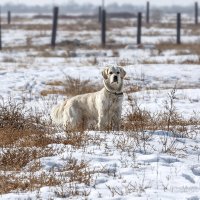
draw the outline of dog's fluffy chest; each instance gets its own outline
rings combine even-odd
[[[117,110],[121,109],[123,99],[123,95],[118,95],[106,92],[105,90],[101,91],[100,90],[99,100],[97,104],[101,107],[101,109],[103,108],[105,112],[114,111],[119,111]]]

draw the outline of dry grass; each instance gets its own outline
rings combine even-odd
[[[49,89],[42,90],[40,94],[43,96],[46,96],[50,94],[60,94],[69,96],[73,96],[81,94],[96,92],[97,91],[101,89],[100,85],[92,83],[90,80],[82,80],[79,78],[73,78],[69,76],[65,76],[65,80],[64,81],[60,81],[56,80],[49,82],[47,82],[47,85],[52,86],[54,86]],[[57,89],[56,86],[62,86],[63,89]]]
[[[131,107],[128,111],[124,117],[122,121],[122,129],[126,133],[121,138],[116,140],[114,143],[120,150],[131,152],[139,148],[141,152],[147,153],[149,148],[155,148],[151,146],[150,142],[152,139],[154,134],[149,133],[154,133],[159,130],[163,132],[160,137],[161,151],[163,153],[167,153],[171,155],[182,154],[185,150],[186,147],[179,148],[177,145],[178,138],[190,138],[195,139],[199,133],[200,129],[200,120],[198,116],[194,116],[189,119],[183,118],[180,113],[178,113],[174,104],[176,98],[174,88],[169,95],[168,101],[166,101],[164,106],[164,110],[157,113],[152,113],[144,109],[142,109],[138,106],[137,99],[133,99],[130,95],[128,100]]]
[[[48,147],[48,145],[56,141],[51,139],[49,135],[53,133],[49,126],[49,124],[43,121],[40,116],[35,116],[31,114],[32,112],[25,109],[23,102],[19,103],[14,103],[10,101],[6,102],[2,100],[0,103],[0,145],[1,149],[0,164],[0,169],[6,173],[0,175],[1,182],[0,187],[0,194],[6,193],[15,190],[22,190],[33,189],[39,187],[42,185],[54,185],[55,179],[53,176],[50,179],[46,174],[36,177],[37,176],[27,177],[21,177],[17,175],[30,162],[46,156],[51,156],[55,153],[52,148]],[[35,169],[35,165],[32,169]]]
[[[174,31],[176,27],[176,23],[174,22],[170,23],[155,23],[155,27],[158,28],[163,28],[170,29],[174,29]]]
[[[109,19],[107,22],[107,24],[108,30],[117,29],[119,29],[127,27],[132,27],[133,25],[132,21],[129,19],[125,20],[113,19]]]
[[[191,54],[195,54],[200,56],[200,51],[199,44],[182,44],[180,45],[174,44],[170,42],[171,43],[161,43],[156,45],[156,47],[159,51],[160,53],[167,50],[177,50],[179,52],[184,52],[186,49],[190,51]]]
[[[3,101],[1,102],[0,103],[0,146],[3,147],[10,147],[18,146],[25,147],[34,146],[38,147],[42,146],[47,145],[52,142],[48,135],[51,131],[48,124],[42,121],[42,116],[36,115],[37,116],[32,115],[30,111],[25,110],[24,105],[21,101],[21,103],[16,103],[12,104],[10,100],[7,104]]]
[[[84,190],[80,191],[76,185],[80,183],[86,187],[91,185],[95,172],[90,169],[89,163],[83,161],[79,161],[73,157],[70,151],[68,157],[62,159],[66,162],[61,168],[53,168],[48,171],[42,170],[42,165],[40,161],[41,157],[50,157],[59,154],[63,150],[56,150],[50,147],[51,144],[60,144],[69,145],[76,149],[85,149],[91,144],[101,146],[104,139],[97,136],[92,136],[81,127],[66,133],[66,137],[55,137],[54,133],[59,131],[49,122],[44,121],[41,115],[33,115],[32,110],[27,110],[24,102],[18,103],[9,101],[6,103],[1,100],[0,109],[0,145],[1,149],[0,160],[0,194],[4,194],[10,192],[32,191],[37,190],[44,186],[59,186],[55,193],[56,197],[68,198],[79,195],[87,197],[91,191]],[[113,140],[113,145],[122,152],[133,152],[136,148],[141,150],[146,154],[152,135],[146,133],[146,131],[151,131],[162,130],[171,133],[174,137],[161,139],[162,145],[162,152],[172,154],[176,154],[178,150],[176,143],[177,137],[194,137],[194,133],[198,134],[200,122],[198,118],[192,118],[187,120],[177,113],[174,103],[176,90],[174,88],[169,95],[169,99],[165,104],[165,111],[154,114],[142,109],[138,106],[137,99],[134,99],[129,96],[129,103],[131,107],[122,121],[122,132],[114,133],[117,137]],[[61,81],[49,82],[50,85],[62,85]]]
[[[2,62],[15,63],[17,61],[12,57],[4,57],[2,61]]]
[[[143,109],[141,109],[138,105],[137,99],[135,99],[130,96],[128,96],[128,98],[129,104],[131,108],[127,113],[124,119],[123,120],[122,126],[125,131],[133,131],[137,133],[148,131],[152,131],[161,130],[169,132],[179,137],[190,137],[191,132],[195,133],[197,128],[198,130],[199,128],[200,122],[199,117],[195,116],[188,119],[183,118],[180,113],[178,113],[174,104],[174,102],[176,98],[176,89],[172,89],[170,95],[169,93],[168,99],[165,103],[164,107],[164,111],[161,111],[157,113],[152,113]]]
[[[137,103],[137,100],[132,98],[133,97],[129,96],[128,99],[131,106],[131,110],[129,110],[126,114],[125,118],[123,119],[122,126],[125,131],[131,131],[139,133],[140,132],[147,130],[156,130],[155,122],[156,120],[151,114],[151,113],[145,110],[140,109]]]
[[[199,27],[194,24],[188,23],[182,23],[182,29],[190,32],[191,33],[195,35],[198,35],[199,31],[198,28]],[[171,22],[165,23],[167,22],[163,23],[159,23],[161,22],[150,24],[157,28],[173,29],[175,30],[176,28],[176,20]],[[144,26],[148,28],[149,25],[148,24],[144,24],[146,25]]]
[[[0,194],[4,194],[10,192],[33,191],[45,186],[58,186],[63,189],[58,189],[54,194],[59,198],[63,198],[67,199],[77,195],[84,197],[89,196],[89,191],[80,192],[77,188],[77,182],[87,186],[91,184],[92,176],[94,172],[91,171],[88,163],[84,161],[79,161],[72,157],[68,158],[65,165],[59,169],[47,171],[42,171],[41,157],[50,157],[61,153],[50,147],[53,144],[60,144],[72,146],[75,149],[85,149],[90,144],[94,144],[100,147],[104,140],[96,136],[92,137],[88,132],[84,130],[84,126],[77,127],[76,130],[71,130],[66,133],[66,137],[57,137],[54,133],[59,131],[49,121],[43,120],[43,116],[39,114],[34,114],[32,110],[27,109],[24,102],[17,103],[9,101],[8,102],[0,101],[0,146],[1,150],[0,157]],[[153,132],[157,130],[162,130],[172,133],[174,136],[173,140],[167,142],[167,138],[161,141],[163,144],[163,152],[170,153],[176,153],[176,147],[174,142],[177,137],[190,137],[198,134],[200,123],[199,118],[195,117],[187,120],[182,117],[176,110],[173,102],[175,98],[173,90],[165,104],[165,112],[154,113],[141,109],[138,105],[137,99],[134,99],[129,96],[129,103],[131,107],[127,112],[122,121],[121,130],[125,136],[117,140],[112,144],[122,151],[134,152],[134,148],[139,147],[145,152],[152,135],[144,134],[149,130]],[[59,94],[71,96],[98,91],[102,87],[93,83],[89,80],[83,80],[65,76],[65,81],[56,80],[45,83],[50,88],[41,91],[41,96],[46,96],[50,94]],[[156,46],[160,52],[171,49],[175,49],[183,55],[186,48],[192,53],[200,55],[199,44],[187,44],[177,45],[169,43],[163,43]],[[95,21],[89,21],[85,24],[81,19],[77,24],[61,25],[58,29],[67,30],[79,31],[88,30],[99,30],[99,24]],[[44,57],[53,57],[52,53],[45,50],[50,50],[48,45],[34,47],[31,38],[27,38],[27,46],[21,47],[14,47],[14,49],[21,50],[32,48],[41,53],[40,55]],[[52,29],[50,25],[29,25],[12,25],[9,27],[31,30],[39,30],[44,31]],[[121,28],[132,25],[130,21],[124,21],[123,23],[116,21],[108,21],[109,29],[117,28]],[[139,86],[128,83],[125,92],[130,93],[136,92],[142,90]],[[117,44],[107,44],[106,49],[113,49],[115,56],[118,56],[117,48],[123,48],[125,45]],[[127,60],[120,60],[118,64],[123,67],[131,63]],[[139,190],[136,186],[130,185],[128,188],[131,192]],[[95,58],[89,61],[91,65],[96,65],[99,61]],[[115,196],[119,190],[115,188],[108,187]],[[185,64],[199,64],[200,61],[185,61]],[[98,46],[87,46],[80,45],[80,47],[102,49]],[[63,42],[58,45],[60,49],[66,49],[65,44],[67,43]],[[76,45],[72,43],[67,46],[67,49],[75,49]],[[11,58],[5,58],[3,62],[16,62]],[[169,24],[165,26],[174,28],[174,25]],[[4,50],[11,50],[13,47],[11,47]],[[147,61],[145,64],[152,64]],[[198,33],[198,29],[193,31]],[[117,135],[118,133],[112,133]]]
[[[85,30],[88,31],[98,31],[100,28],[100,23],[99,25],[97,18],[96,20],[92,19],[85,19],[77,18],[76,21],[76,23],[74,23],[74,19],[72,19],[72,23],[66,23],[59,24],[58,29],[58,30],[67,31],[73,31],[77,32]],[[108,30],[111,30],[117,28],[121,28],[133,26],[131,20],[122,20],[124,21],[117,19],[108,19],[107,22],[107,26]],[[27,24],[25,25],[20,25],[19,24],[20,28],[28,30],[51,30],[51,25],[47,25],[43,26],[44,25],[37,25]],[[70,19],[66,19],[69,21],[67,22],[70,22]]]
[[[100,89],[100,86],[96,84],[91,83],[91,81],[87,79],[88,80],[81,80],[80,78],[76,79],[69,76],[66,76],[66,79],[64,83],[64,89],[65,93],[70,95],[73,96],[80,94],[89,93],[97,91]]]
[[[198,26],[193,26],[191,30],[185,32],[187,33],[185,34],[198,35],[199,37],[200,31]]]
[[[90,184],[91,174],[87,164],[83,161],[80,163],[72,157],[59,172],[60,176],[55,174],[54,170],[46,171],[40,171],[41,167],[40,158],[53,156],[59,153],[59,152],[48,145],[53,144],[61,144],[74,146],[76,148],[81,148],[85,146],[89,140],[87,133],[83,132],[71,132],[67,133],[67,137],[65,138],[54,137],[54,133],[58,131],[50,122],[43,120],[41,114],[34,115],[32,110],[27,109],[24,102],[17,103],[9,101],[6,102],[1,99],[0,106],[0,146],[1,150],[0,159],[0,194],[7,193],[13,191],[32,191],[40,188],[44,186],[57,186],[69,183],[78,182],[86,184]],[[69,174],[66,179],[65,173]],[[21,173],[25,170],[25,174]]]
[[[51,148],[37,148],[37,150],[35,149],[20,147],[16,148],[11,148],[3,150],[0,160],[0,170],[9,171],[18,171],[20,170],[28,164],[29,162],[39,158],[44,157],[52,156],[54,152],[53,151]]]
[[[20,178],[19,173],[12,173],[8,175],[6,174],[0,174],[0,194],[4,194],[8,193],[12,191],[18,192],[23,191],[33,191],[42,187],[43,186],[55,186],[61,183],[60,182],[60,181],[56,179],[55,175],[46,173],[43,173],[38,176],[34,176],[30,174],[31,175],[21,177]]]

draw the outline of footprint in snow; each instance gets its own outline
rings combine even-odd
[[[194,175],[196,176],[200,176],[200,165],[195,165],[191,167],[191,169]]]
[[[157,162],[166,163],[164,164],[169,164],[177,162],[180,162],[180,160],[175,157],[166,155],[160,155],[152,154],[150,155],[143,155],[138,157],[138,161],[148,163]]]
[[[200,200],[200,198],[197,196],[194,196],[187,198],[187,200]]]
[[[182,174],[182,175],[184,178],[192,183],[195,183],[194,179],[189,175],[187,174]]]

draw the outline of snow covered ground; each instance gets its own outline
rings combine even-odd
[[[49,171],[53,169],[57,171],[62,168],[71,157],[75,159],[87,161],[92,174],[92,179],[90,185],[77,185],[79,191],[85,191],[90,195],[85,198],[90,199],[176,199],[199,199],[199,183],[200,169],[199,158],[200,150],[198,145],[200,141],[199,137],[194,139],[180,138],[176,138],[175,145],[176,155],[170,155],[162,150],[163,146],[162,139],[168,137],[169,143],[174,139],[172,136],[166,136],[161,130],[153,133],[145,133],[151,136],[146,145],[148,149],[145,154],[142,146],[138,148],[132,133],[109,133],[89,132],[88,135],[96,138],[94,142],[90,142],[86,149],[76,149],[69,145],[59,146],[52,144],[54,148],[58,148],[62,149],[61,153],[56,156],[41,158],[40,161],[42,166],[42,170],[38,172]],[[63,191],[65,197],[64,199],[68,199],[68,192],[69,184],[64,184],[58,187],[42,187],[39,191],[39,197],[42,199],[63,199],[55,194],[56,191]],[[34,192],[2,194],[1,199],[36,199],[37,191],[32,191]],[[69,199],[83,199],[84,195],[77,197],[72,197]],[[98,142],[102,140],[104,142]]]
[[[129,97],[136,99],[140,108],[148,111],[153,114],[164,110],[166,101],[169,100],[169,94],[176,86],[176,92],[174,102],[177,111],[185,119],[200,115],[200,77],[199,54],[193,52],[189,49],[178,50],[174,49],[160,51],[157,47],[139,49],[134,47],[136,29],[132,27],[124,27],[122,32],[120,27],[109,30],[108,39],[120,44],[133,45],[133,47],[120,47],[112,50],[86,47],[74,48],[58,47],[54,50],[48,47],[35,48],[34,45],[50,44],[50,30],[35,30],[21,29],[15,30],[15,25],[3,30],[3,45],[5,49],[0,54],[0,95],[5,99],[11,97],[17,101],[24,97],[28,101],[28,105],[43,110],[44,106],[49,112],[54,101],[48,97],[41,97],[41,91],[52,88],[46,83],[56,81],[64,81],[66,75],[83,80],[89,80],[94,83],[102,84],[101,72],[106,63],[111,62],[123,66],[127,73],[125,81],[125,90],[134,85],[141,89],[136,92],[132,92],[124,95],[123,112],[124,118],[130,109]],[[85,133],[88,139],[84,146],[79,147],[68,144],[48,144],[52,148],[58,150],[58,154],[38,159],[42,167],[35,173],[40,174],[54,171],[56,177],[61,178],[61,184],[54,186],[43,186],[39,189],[34,191],[11,191],[6,194],[1,194],[0,199],[98,199],[121,200],[144,199],[179,199],[196,200],[200,199],[200,128],[198,122],[187,137],[181,137],[171,132],[160,130],[137,132],[132,131],[108,132],[89,131]],[[87,163],[87,169],[91,179],[86,183],[80,183],[76,181],[69,183],[64,180],[69,176],[62,170],[72,159]],[[99,30],[89,30],[79,31],[61,30],[58,35],[58,41],[78,39],[89,45],[100,44]],[[152,44],[174,40],[176,31],[172,28],[145,27],[144,32],[143,42]],[[188,34],[183,37],[183,43],[199,43],[199,35]],[[52,21],[33,19],[29,16],[22,25],[39,23],[47,25]],[[66,133],[60,131],[53,136],[63,140],[67,138]],[[20,176],[28,174],[28,166],[32,164],[32,161],[20,171]],[[74,19],[69,22],[61,20],[62,28],[66,23],[74,25]],[[59,95],[58,101],[67,97]],[[29,43],[30,47],[26,47]]]

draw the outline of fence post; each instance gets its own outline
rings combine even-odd
[[[12,12],[8,11],[7,16],[8,24],[11,24],[11,13]]]
[[[0,50],[2,50],[2,23],[1,10],[1,6],[0,8]]]
[[[142,16],[141,12],[138,13],[137,22],[137,44],[141,44],[141,32],[142,20]]]
[[[101,23],[102,13],[102,8],[103,7],[99,6],[98,11],[98,22]]]
[[[195,2],[195,23],[197,26],[198,22],[198,2]]]
[[[51,46],[54,47],[55,47],[56,43],[56,38],[57,28],[58,18],[58,14],[59,8],[58,7],[54,7],[53,12],[53,22],[52,31]]]
[[[106,45],[106,11],[107,10],[103,9],[101,15],[101,43],[103,47]]]
[[[150,9],[150,5],[149,1],[147,1],[146,8],[146,23],[149,24],[149,23],[150,19],[149,21]]]
[[[177,13],[177,44],[181,44],[181,13]]]

